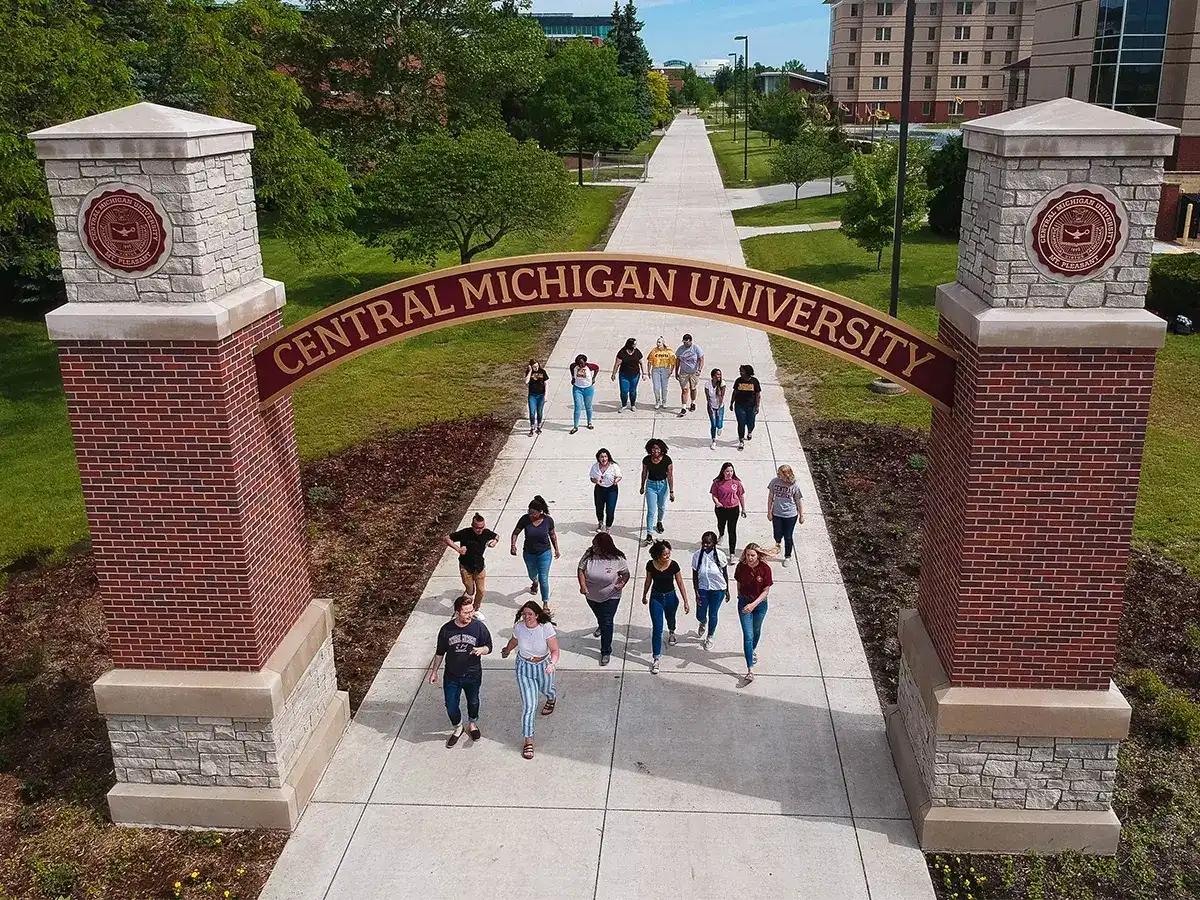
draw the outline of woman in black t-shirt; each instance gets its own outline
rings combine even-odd
[[[744,365],[739,368],[740,375],[733,383],[731,408],[735,413],[738,429],[739,444],[737,450],[744,450],[744,441],[752,439],[753,432],[761,400],[761,384],[754,375],[753,366]]]
[[[661,439],[653,438],[644,445],[647,455],[643,458],[642,467],[640,493],[646,496],[646,542],[651,545],[654,541],[653,532],[663,533],[664,529],[663,522],[667,499],[674,503],[673,463],[668,453],[668,447]]]
[[[528,404],[530,425],[529,436],[541,433],[544,422],[544,407],[546,387],[547,373],[541,363],[535,360],[529,360],[524,381],[528,387]]]
[[[662,653],[664,620],[669,629],[668,644],[676,644],[676,614],[681,596],[685,614],[691,611],[679,564],[671,559],[671,545],[667,540],[655,542],[650,550],[651,560],[647,563],[642,602],[649,605],[652,622],[652,659],[651,674],[658,674]]]
[[[636,346],[636,339],[631,337],[617,354],[612,373],[612,380],[617,380],[619,373],[620,381],[621,412],[628,408],[630,412],[636,410],[637,389],[642,373],[642,364],[643,354]]]

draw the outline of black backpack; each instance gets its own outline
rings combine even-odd
[[[1194,325],[1191,319],[1183,315],[1176,315],[1170,323],[1170,330],[1177,335],[1192,335],[1194,332]]]

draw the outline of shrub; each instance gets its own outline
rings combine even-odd
[[[1200,659],[1200,627],[1194,622],[1189,622],[1185,628],[1184,633],[1184,649],[1186,654],[1195,659]]]
[[[927,170],[927,183],[931,192],[928,215],[930,229],[938,234],[950,237],[959,237],[967,171],[968,154],[960,134],[948,139],[943,146],[931,154]]]
[[[1142,668],[1130,671],[1126,676],[1126,685],[1138,698],[1144,701],[1151,702],[1155,700],[1167,690],[1166,686],[1158,675],[1150,669]]]
[[[307,490],[306,495],[310,505],[314,507],[324,507],[332,505],[336,498],[334,492],[330,487],[323,485],[313,485]]]
[[[1169,321],[1177,315],[1187,316],[1194,322],[1200,322],[1200,254],[1183,253],[1157,255],[1152,258],[1146,307]]]
[[[1161,730],[1185,746],[1189,746],[1200,741],[1200,705],[1193,702],[1182,692],[1175,690],[1168,690],[1159,697],[1155,705],[1155,712]]]
[[[36,858],[33,862],[34,880],[44,897],[51,899],[65,897],[69,898],[73,893],[77,876],[77,872],[73,864],[65,862],[51,862]]]
[[[911,469],[917,471],[922,471],[926,469],[928,465],[928,458],[922,454],[914,453],[908,457],[907,465]]]
[[[21,684],[0,685],[0,737],[7,737],[16,733],[24,723],[27,694],[25,685]]]

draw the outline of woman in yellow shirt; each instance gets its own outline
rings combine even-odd
[[[647,357],[647,364],[649,368],[655,396],[655,409],[666,408],[671,373],[676,361],[676,355],[667,345],[664,338],[660,336],[657,340],[655,348],[650,351]]]

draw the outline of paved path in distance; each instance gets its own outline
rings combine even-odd
[[[520,703],[511,661],[485,657],[481,742],[448,749],[441,688],[423,682],[435,635],[461,588],[454,556],[443,558],[348,730],[261,897],[265,900],[379,900],[484,897],[490,900],[647,900],[675,896],[696,900],[931,900],[934,893],[907,814],[886,741],[881,712],[801,445],[780,388],[766,334],[699,318],[615,310],[574,312],[548,363],[547,429],[534,439],[519,422],[474,503],[503,540],[488,556],[487,623],[498,645],[508,639],[515,610],[529,594],[522,563],[507,553],[508,535],[534,493],[550,501],[563,551],[552,572],[552,592],[562,646],[557,712],[536,722],[536,759],[520,756]],[[666,514],[666,535],[685,568],[702,532],[715,527],[708,487],[723,460],[732,460],[747,487],[750,518],[742,520],[738,542],[773,543],[765,514],[766,484],[778,464],[792,464],[805,493],[806,521],[797,531],[797,567],[773,564],[776,583],[769,600],[756,682],[742,687],[741,635],[734,604],[724,607],[714,647],[705,652],[696,637],[696,619],[680,613],[678,646],[667,648],[661,675],[650,674],[650,621],[639,592],[646,561],[643,503],[636,486],[645,441],[653,435],[667,441],[675,464],[677,499]],[[656,151],[650,179],[637,187],[609,244],[609,250],[683,256],[740,266],[743,260],[727,197],[701,119],[680,116]],[[714,452],[703,410],[678,419],[678,406],[655,413],[650,385],[642,384],[637,412],[618,413],[617,387],[608,378],[615,352],[629,335],[646,351],[661,334],[675,347],[684,331],[691,331],[706,353],[705,367],[720,366],[731,381],[741,363],[753,364],[764,387],[763,412],[753,441],[738,453],[732,415]],[[636,577],[622,600],[611,666],[599,668],[593,619],[574,582],[575,565],[596,527],[587,470],[598,447],[608,447],[625,472],[613,535]],[[565,368],[579,351],[601,364],[594,430],[570,435],[571,401]]]

